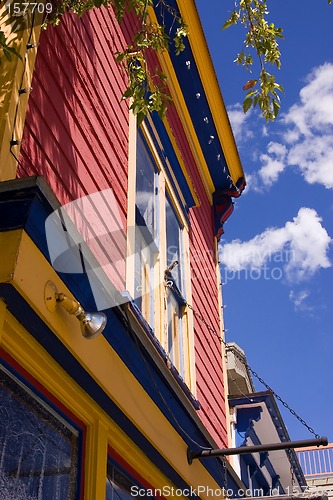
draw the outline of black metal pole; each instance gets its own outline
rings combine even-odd
[[[307,440],[291,441],[276,443],[265,444],[250,446],[246,446],[235,448],[215,449],[210,449],[198,451],[193,451],[188,448],[187,455],[188,463],[192,464],[193,460],[199,458],[205,458],[222,456],[244,454],[249,454],[257,452],[261,452],[305,447],[312,446],[328,446],[328,441],[327,437],[321,437],[319,438],[311,439]]]

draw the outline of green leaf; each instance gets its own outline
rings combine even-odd
[[[243,110],[245,114],[251,107],[252,105],[252,98],[246,98],[243,103]]]
[[[280,105],[277,101],[273,99],[273,103],[274,117],[276,118],[279,112],[280,106]]]
[[[275,83],[274,86],[274,87],[278,89],[279,91],[284,93],[284,88],[279,84]]]
[[[250,91],[246,94],[246,98],[252,97],[257,94],[258,91],[256,90],[252,90]]]
[[[127,88],[125,92],[123,94],[122,99],[126,99],[132,96],[133,94],[132,90],[131,88]]]
[[[138,113],[137,114],[137,125],[140,126],[140,125],[144,120],[146,116],[146,114],[142,112]]]
[[[2,50],[5,50],[11,53],[17,57],[22,61],[23,60],[21,56],[14,47],[9,47],[7,44],[6,47]],[[10,58],[9,60],[11,60]]]
[[[125,57],[125,53],[124,52],[122,53],[116,53],[116,61],[119,62],[123,61]]]
[[[230,19],[226,21],[222,27],[222,30],[224,30],[230,27],[230,26],[234,24],[234,22]]]
[[[5,56],[8,61],[11,61],[11,56],[10,51],[7,50],[7,47],[3,47],[3,52]]]

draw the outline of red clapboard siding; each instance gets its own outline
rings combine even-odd
[[[122,50],[124,40],[112,10],[99,9],[84,15],[79,21],[76,16],[65,15],[60,26],[42,33],[38,50],[22,145],[18,177],[29,175],[43,175],[62,204],[96,193],[112,189],[116,207],[108,207],[108,201],[101,196],[97,204],[91,199],[87,199],[84,215],[79,218],[77,212],[75,222],[100,264],[115,285],[123,291],[125,282],[126,235],[127,201],[129,115],[128,104],[120,99],[126,86],[126,75],[111,53]],[[97,222],[96,215],[103,212]],[[110,261],[117,261],[113,267]]]
[[[200,206],[190,210],[190,253],[192,284],[192,305],[219,334],[220,328],[218,291],[217,287],[216,264],[212,210],[193,156],[180,121],[174,106],[170,106],[167,115],[175,140],[180,151],[188,172],[200,201]],[[202,408],[198,414],[218,445],[222,447],[227,446],[226,414],[221,345],[219,341],[198,318],[194,317],[195,343],[195,356],[197,396]]]

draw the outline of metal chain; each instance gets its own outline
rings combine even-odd
[[[294,466],[292,458],[292,453],[290,449],[287,449],[286,452],[290,465],[291,483],[292,488],[291,493],[291,495],[293,495],[297,493],[296,482],[295,474],[294,470]]]
[[[294,410],[266,383],[247,363],[243,361],[244,365],[259,382],[266,387],[266,389],[272,392],[275,397],[304,427],[306,427],[309,432],[315,436],[315,438],[319,438],[321,436],[315,432],[313,428],[306,423],[305,420],[298,415],[295,410]],[[234,354],[237,356],[236,352]]]
[[[245,360],[243,356],[238,353],[234,351],[234,355],[240,360],[249,371],[267,390],[271,392],[278,401],[312,434],[317,438],[321,436],[316,433],[312,427],[307,424],[305,420],[298,415],[296,411],[289,406],[287,402],[286,402],[260,377],[258,373],[251,368]],[[221,336],[205,319],[202,315],[195,310],[191,305],[186,302],[187,307],[192,311],[194,316],[199,319],[216,338],[228,348],[228,343]],[[173,292],[177,294],[184,300],[184,298],[178,291],[173,288]]]
[[[225,498],[229,498],[228,491],[228,480],[227,482],[228,477],[227,470],[226,457],[224,456],[222,456],[222,460],[223,476],[223,485]]]

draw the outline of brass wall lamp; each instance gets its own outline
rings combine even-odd
[[[104,331],[108,319],[104,313],[100,312],[93,313],[85,311],[79,302],[66,296],[64,293],[58,293],[56,286],[52,281],[48,281],[45,286],[44,297],[47,309],[51,312],[55,312],[58,305],[64,309],[70,314],[75,316],[79,320],[80,324],[81,332],[84,338],[89,339],[93,339],[95,338]]]

